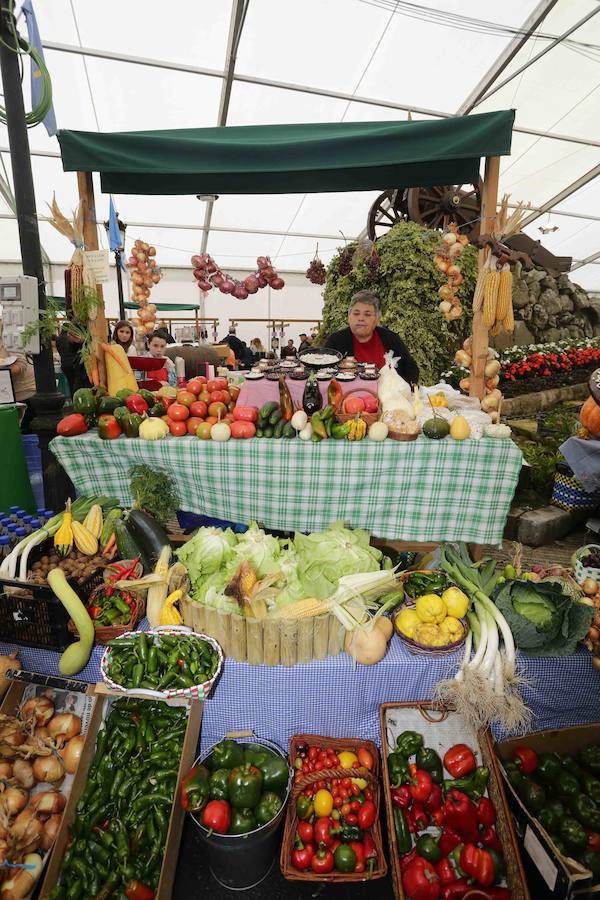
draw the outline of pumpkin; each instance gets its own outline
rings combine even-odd
[[[580,421],[590,434],[596,437],[600,437],[600,408],[592,396],[590,396],[583,405],[580,412]]]
[[[448,422],[440,416],[435,416],[423,423],[422,431],[425,436],[431,439],[442,439],[448,435],[450,431],[450,427]]]

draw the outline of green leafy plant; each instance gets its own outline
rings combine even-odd
[[[173,480],[167,473],[143,464],[132,466],[129,472],[130,478],[130,491],[136,508],[144,510],[152,516],[163,525],[174,515],[179,507],[179,496]]]
[[[419,365],[423,383],[435,383],[455,351],[470,333],[472,319],[471,308],[477,268],[477,250],[467,246],[459,259],[464,281],[457,292],[465,310],[462,318],[448,323],[438,311],[438,289],[447,280],[432,263],[440,233],[431,231],[409,221],[395,226],[375,243],[379,261],[376,270],[368,265],[369,258],[356,253],[357,242],[342,247],[330,263],[324,294],[323,320],[321,337],[347,326],[347,313],[351,296],[361,289],[371,289],[378,295],[382,308],[382,324],[397,332],[403,339]],[[352,269],[346,274],[340,274],[340,262],[346,273],[350,253],[354,253]]]

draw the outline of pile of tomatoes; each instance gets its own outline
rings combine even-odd
[[[160,397],[166,408],[166,413],[162,417],[169,427],[170,432],[173,436],[180,437],[189,434],[204,440],[210,440],[212,425],[218,422],[226,422],[231,427],[231,438],[245,438],[253,435],[248,434],[249,429],[254,433],[255,429],[252,423],[236,419],[234,412],[240,388],[234,385],[228,386],[228,379],[222,378],[207,380],[205,376],[198,376],[188,382],[185,388],[178,391],[175,399]]]

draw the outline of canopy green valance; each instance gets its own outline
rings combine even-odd
[[[426,186],[477,182],[481,158],[510,154],[514,110],[508,110],[430,121],[353,122],[207,128],[98,134],[89,132],[63,130],[58,132],[64,171],[100,172],[103,192],[125,194],[260,194],[378,190],[390,187]]]

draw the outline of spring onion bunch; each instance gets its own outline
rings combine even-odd
[[[459,552],[449,545],[443,545],[441,552],[441,566],[452,581],[471,598],[471,607],[468,615],[470,630],[465,643],[465,650],[462,663],[454,678],[440,682],[437,687],[439,698],[454,704],[459,712],[478,727],[498,721],[507,732],[522,729],[530,719],[531,713],[524,703],[517,688],[522,681],[516,670],[516,655],[514,638],[507,622],[490,598],[498,579],[494,560],[485,559],[475,563],[471,560],[465,546],[461,544]]]

